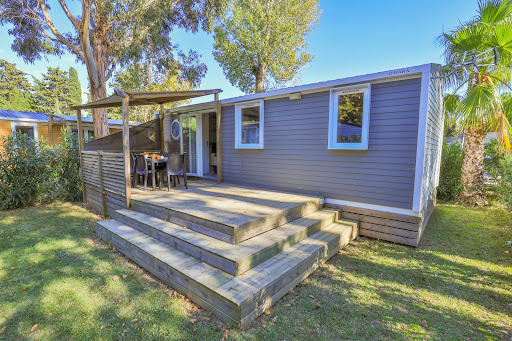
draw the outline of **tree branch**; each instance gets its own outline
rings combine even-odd
[[[96,65],[94,59],[90,42],[90,0],[82,0],[82,25],[80,33],[81,36],[82,48],[84,52],[84,62],[86,63],[89,76],[89,78],[95,83],[90,85],[95,87],[98,86],[99,80]]]
[[[69,48],[78,55],[80,55],[80,51],[79,47],[78,47],[72,43],[58,31],[54,24],[48,11],[46,6],[46,2],[42,1],[40,6],[44,16],[46,20],[45,23],[49,27],[52,32],[57,38],[58,40]]]
[[[80,23],[72,14],[68,8],[66,3],[65,0],[59,0],[59,2],[63,10],[67,16],[74,26],[77,31],[79,31],[80,27]]]

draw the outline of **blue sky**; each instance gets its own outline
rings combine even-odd
[[[443,30],[448,30],[476,14],[477,0],[418,0],[366,1],[320,0],[320,7],[323,12],[318,27],[309,37],[309,53],[316,55],[308,68],[303,71],[298,84],[304,84],[433,62],[442,63],[442,49],[435,43],[435,39]],[[204,33],[192,34],[179,31],[171,36],[183,50],[194,49],[202,55],[202,60],[208,67],[208,72],[201,85],[203,89],[222,88],[221,98],[233,97],[243,93],[230,84],[212,55],[213,37]],[[0,29],[0,57],[16,64],[22,70],[38,77],[50,66],[67,70],[72,66],[78,70],[82,88],[87,88],[87,75],[84,65],[77,63],[72,55],[66,54],[60,57],[50,57],[32,64],[25,64],[11,49],[12,39],[7,32],[7,26]],[[59,6],[55,4],[58,26],[62,28],[69,27],[66,16],[57,10]],[[73,7],[79,6],[78,2],[73,2]]]

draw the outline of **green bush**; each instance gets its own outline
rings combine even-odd
[[[488,179],[488,185],[497,195],[501,203],[505,205],[512,210],[512,155],[504,153],[502,149],[499,146],[496,140],[492,140],[485,145],[485,172]]]
[[[463,154],[461,146],[459,142],[448,145],[445,140],[443,143],[441,159],[440,176],[440,181],[437,194],[439,199],[447,201],[454,200],[463,188],[461,181],[462,175],[462,166]]]
[[[46,194],[51,189],[52,171],[50,166],[51,158],[51,154],[44,142],[35,141],[25,134],[15,132],[12,136],[0,137],[0,209],[6,209],[20,207],[32,204]]]
[[[79,142],[77,134],[73,134],[63,127],[61,130],[62,136],[62,143],[54,147],[52,151],[53,153],[52,166],[55,186],[58,190],[58,194],[56,198],[69,201],[78,201],[82,199],[82,185],[80,173],[80,165]]]
[[[10,209],[30,205],[37,201],[65,200],[70,201],[77,201],[82,199],[82,186],[79,168],[80,164],[78,140],[78,136],[63,129],[62,134],[62,143],[52,147],[47,146],[44,141],[35,141],[28,136],[17,132],[10,136],[0,138],[0,209]]]

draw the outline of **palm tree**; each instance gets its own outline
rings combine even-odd
[[[455,93],[461,93],[460,109],[464,138],[464,156],[462,168],[462,183],[465,187],[458,197],[460,201],[471,204],[482,204],[486,203],[483,193],[484,149],[484,141],[487,131],[498,131],[500,144],[505,150],[510,150],[509,134],[511,130],[511,126],[504,113],[500,93],[503,88],[508,88],[511,77],[510,67],[512,58],[512,0],[487,0],[478,2],[478,14],[470,20],[461,24],[453,30],[440,36],[439,41],[444,47],[444,54],[446,61],[446,68],[452,72],[448,80],[449,84],[456,88]],[[499,64],[489,62],[466,70],[454,67],[465,57],[478,55],[495,48],[499,56]]]

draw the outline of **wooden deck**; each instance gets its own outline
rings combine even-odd
[[[113,212],[111,220],[100,221],[97,225],[97,232],[102,239],[116,246],[119,251],[170,286],[204,308],[210,310],[223,320],[237,326],[246,326],[339,250],[357,236],[359,223],[341,218],[340,210],[323,208],[322,198],[226,184],[218,185],[209,181],[191,181],[188,191],[181,187],[170,191],[133,191],[131,209],[120,209]]]
[[[321,206],[321,198],[249,187],[226,184],[221,184],[208,180],[189,181],[189,190],[180,185],[170,191],[164,190],[149,191],[137,190],[132,190],[132,205],[136,210],[154,213],[156,208],[161,219],[174,221],[181,225],[186,224],[187,227],[231,243],[237,243],[318,210]]]

